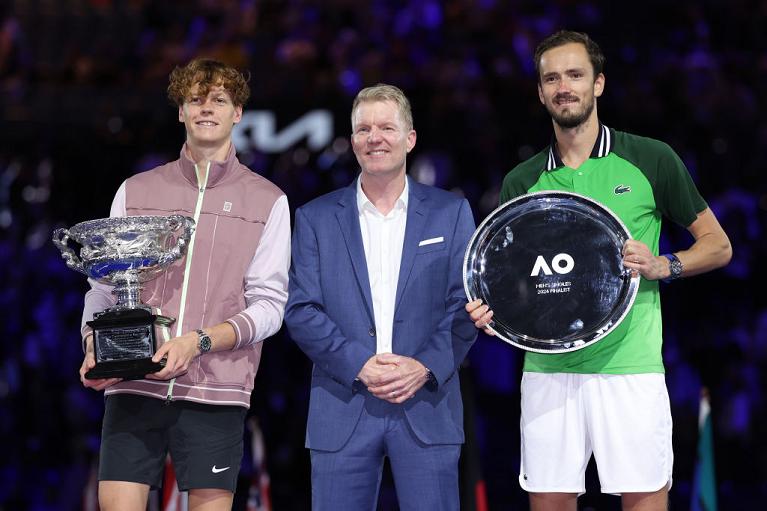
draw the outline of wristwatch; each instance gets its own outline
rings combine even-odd
[[[669,261],[670,275],[666,278],[662,279],[662,281],[667,283],[680,277],[683,271],[683,267],[682,263],[675,254],[663,254]]]
[[[430,369],[426,367],[426,381],[424,385],[428,390],[434,390],[438,387],[438,383],[436,378]]]
[[[198,348],[202,355],[210,351],[212,345],[212,341],[210,337],[207,333],[202,330],[198,329],[196,332],[198,336]]]

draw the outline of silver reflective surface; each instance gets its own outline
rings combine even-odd
[[[621,252],[623,244],[630,236],[620,219],[607,208],[594,200],[574,193],[550,191],[523,195],[499,207],[482,222],[471,239],[464,260],[464,286],[469,301],[480,298],[494,311],[493,323],[490,327],[500,339],[525,350],[544,353],[561,353],[581,349],[598,341],[616,328],[628,313],[638,290],[639,280],[623,267]]]
[[[134,216],[105,218],[78,223],[70,229],[57,229],[53,235],[53,242],[60,249],[68,267],[99,281],[116,287],[115,293],[118,297],[118,306],[136,307],[141,283],[156,278],[170,264],[183,256],[194,229],[194,219],[180,215],[165,216]],[[78,255],[68,244],[70,239],[80,244],[81,248]],[[182,227],[182,231],[174,241],[174,234]]]

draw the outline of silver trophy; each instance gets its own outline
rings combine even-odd
[[[167,216],[136,216],[105,218],[79,223],[69,229],[61,228],[54,230],[53,239],[68,267],[100,282],[113,286],[112,292],[117,298],[117,304],[93,315],[93,320],[86,323],[93,329],[96,365],[84,377],[91,379],[108,378],[139,379],[164,367],[164,360],[158,363],[151,360],[157,348],[155,326],[170,326],[176,319],[153,313],[152,307],[140,302],[142,284],[161,275],[165,268],[183,256],[193,232],[195,223],[193,219],[180,215]],[[78,256],[69,245],[70,239],[82,246]],[[175,232],[183,228],[182,232],[176,237]]]

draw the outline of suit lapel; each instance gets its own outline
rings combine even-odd
[[[410,275],[418,248],[418,244],[423,232],[429,212],[427,206],[426,198],[421,188],[421,185],[409,178],[409,191],[406,228],[396,294],[396,298],[394,311],[395,316]]]
[[[359,222],[358,211],[356,201],[356,181],[347,188],[338,203],[339,207],[336,215],[352,264],[355,275],[363,297],[368,314],[372,324],[374,317],[368,271],[367,267]]]

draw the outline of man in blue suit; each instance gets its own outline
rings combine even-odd
[[[461,261],[475,226],[468,202],[446,191],[424,186],[406,177],[406,157],[417,141],[409,102],[401,90],[387,84],[362,89],[352,106],[352,146],[362,173],[350,186],[319,197],[296,211],[288,301],[285,318],[291,336],[314,363],[306,444],[311,452],[313,510],[375,510],[385,456],[389,458],[401,510],[459,510],[458,461],[464,434],[458,369],[475,338],[475,329],[465,309]]]

